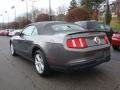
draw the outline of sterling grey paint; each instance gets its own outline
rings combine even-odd
[[[85,65],[84,66],[88,63],[86,62],[93,63],[91,62],[95,61],[95,63],[100,61],[102,62],[97,64],[100,64],[106,62],[110,60],[110,45],[108,44],[104,44],[103,42],[103,38],[105,34],[101,32],[93,32],[91,35],[91,33],[87,31],[78,30],[59,32],[54,32],[56,31],[52,30],[51,25],[55,24],[59,24],[61,23],[63,24],[68,22],[63,22],[53,21],[51,22],[44,22],[34,23],[27,26],[29,26],[31,25],[36,27],[38,31],[39,34],[38,35],[30,36],[15,36],[11,38],[10,42],[12,42],[17,53],[31,60],[33,60],[32,52],[35,47],[38,47],[43,52],[46,57],[48,63],[50,67],[50,68],[55,69],[53,68],[65,69],[70,66],[75,66],[80,67],[81,65]],[[76,49],[68,48],[66,45],[67,38],[68,39],[73,38],[77,38],[75,37],[84,37],[88,38],[86,39],[88,46],[87,48],[83,49]],[[101,38],[101,44],[97,45],[98,44],[94,43],[94,37],[96,37],[96,36]],[[95,65],[97,65],[96,63]]]

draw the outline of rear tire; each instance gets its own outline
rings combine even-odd
[[[118,50],[119,48],[119,46],[112,46],[114,50]]]
[[[34,56],[34,62],[37,73],[41,76],[46,77],[50,75],[50,70],[46,59],[45,56],[40,50],[36,50]]]
[[[14,56],[16,56],[17,55],[13,45],[11,42],[10,47],[11,55]]]

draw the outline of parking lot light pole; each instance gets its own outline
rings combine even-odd
[[[14,13],[15,11],[15,27],[13,28],[16,28],[16,7],[14,6],[13,6],[10,8],[15,10]]]
[[[6,10],[5,13],[7,14],[8,20],[8,29],[9,27],[9,14]]]
[[[16,23],[16,8],[17,7],[13,6],[10,8],[15,10],[14,13],[15,11],[15,21]]]
[[[28,1],[26,0],[22,0],[20,1],[25,1],[26,5],[26,12],[27,22],[28,20]]]
[[[3,14],[0,14],[0,16],[1,16],[3,20],[2,24],[2,28],[4,28],[4,18]]]
[[[32,22],[35,22],[35,16],[34,12],[35,14],[34,10],[35,6],[34,7],[35,2],[38,2],[34,0],[32,0]]]
[[[49,0],[49,21],[52,21],[52,15],[51,4],[51,0]]]

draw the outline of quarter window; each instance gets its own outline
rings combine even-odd
[[[28,27],[24,29],[22,33],[27,36],[33,35],[32,34],[32,33],[35,27],[33,26],[28,26]]]
[[[35,27],[32,33],[32,35],[38,35],[38,32],[36,28]]]

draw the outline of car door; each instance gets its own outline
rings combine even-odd
[[[22,55],[27,56],[28,56],[28,51],[30,47],[31,44],[33,43],[31,39],[31,36],[35,27],[33,26],[29,26],[25,28],[22,32],[20,38],[18,42],[19,42],[19,48],[18,46],[19,50],[19,51]]]
[[[36,27],[34,27],[33,31],[29,38],[26,37],[26,38],[28,42],[28,44],[26,44],[26,50],[28,58],[31,57],[31,51],[34,45],[35,38],[38,34],[38,31]]]

